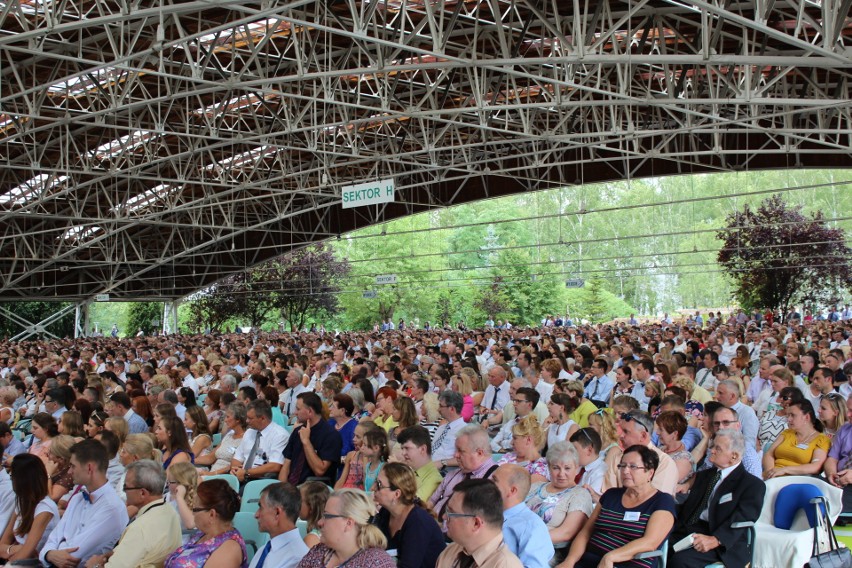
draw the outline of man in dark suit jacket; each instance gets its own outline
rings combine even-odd
[[[743,528],[737,529],[731,528],[732,523],[757,520],[760,515],[766,490],[764,482],[746,471],[741,462],[745,446],[743,435],[738,430],[722,429],[717,432],[710,445],[710,460],[715,467],[697,473],[689,496],[678,511],[678,517],[669,540],[670,548],[667,564],[669,568],[691,568],[721,561],[727,568],[741,568],[747,566],[751,559],[751,550],[747,543],[748,529]],[[676,553],[673,548],[674,544],[694,533],[693,546]]]

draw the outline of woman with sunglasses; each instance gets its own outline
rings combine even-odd
[[[407,465],[400,463],[389,463],[380,473],[373,487],[373,499],[379,507],[375,522],[388,541],[388,551],[396,550],[397,564],[398,568],[433,568],[446,545],[441,529],[428,503],[424,503],[417,496],[417,479],[412,469]]]
[[[192,568],[204,566],[238,567],[247,568],[248,564],[245,543],[241,535],[233,526],[233,519],[240,506],[240,498],[227,481],[220,479],[213,479],[201,483],[198,487],[197,499],[192,509],[194,523],[198,530],[189,538],[188,542],[175,550],[165,561],[164,568]]]
[[[395,568],[396,564],[384,549],[387,545],[387,539],[379,528],[373,524],[375,506],[364,491],[353,489],[336,490],[329,498],[319,523],[322,535],[322,542],[311,549],[299,563],[297,568],[317,568],[340,567],[344,565],[348,568]]]
[[[821,471],[831,445],[830,439],[823,433],[824,427],[816,417],[813,407],[809,401],[804,400],[790,404],[785,410],[788,426],[765,453],[763,459],[764,480],[786,475],[818,475]]]
[[[650,449],[641,445],[634,445],[626,448],[618,464],[621,487],[609,489],[601,497],[591,516],[572,542],[567,558],[557,568],[596,568],[600,566],[626,565],[636,554],[657,550],[668,536],[674,524],[675,503],[671,495],[658,491],[651,483],[659,463],[659,457]],[[656,559],[649,559],[645,565],[651,567],[657,566]]]

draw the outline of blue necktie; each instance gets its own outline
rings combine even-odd
[[[271,549],[271,541],[265,545],[263,549],[259,560],[255,567],[256,568],[263,568],[265,560]]]
[[[92,502],[90,494],[85,490],[82,490],[81,492],[84,500],[89,503],[91,503]]]

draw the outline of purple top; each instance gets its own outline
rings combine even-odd
[[[845,423],[833,437],[831,447],[828,453],[828,457],[834,458],[838,460],[838,472],[850,467],[852,460],[852,423]]]
[[[370,548],[360,550],[344,562],[340,564],[339,568],[396,568],[396,564],[393,559],[383,550],[379,548]],[[312,548],[302,559],[299,563],[297,568],[325,568],[329,561],[333,552],[326,544],[320,543]]]
[[[168,556],[164,564],[164,568],[200,568],[206,563],[212,553],[227,540],[234,540],[240,545],[242,556],[240,568],[247,568],[248,566],[245,544],[243,538],[236,529],[232,529],[204,542],[198,542],[203,537],[203,533],[199,531],[192,535],[187,543],[181,546]]]

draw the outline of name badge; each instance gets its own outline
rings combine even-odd
[[[627,511],[624,515],[624,519],[622,520],[629,522],[635,522],[640,520],[640,512],[634,511]]]
[[[795,446],[799,449],[804,450],[808,449],[808,444],[802,443],[803,444],[798,444]]]
[[[724,495],[720,498],[719,503],[720,505],[728,502],[732,501],[732,493],[729,493]]]

